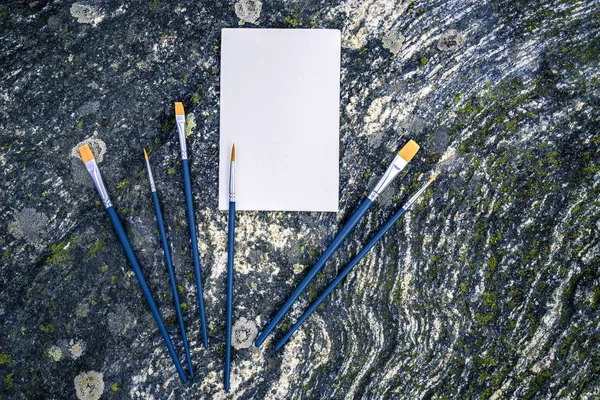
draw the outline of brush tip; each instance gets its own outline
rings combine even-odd
[[[95,158],[89,146],[87,144],[79,148],[79,151],[83,162],[85,163],[94,159]]]
[[[433,182],[437,177],[440,173],[441,172],[437,172],[429,179],[429,183]]]
[[[231,157],[231,161],[235,161],[235,144],[232,145]]]
[[[175,105],[175,114],[178,115],[184,115],[184,108],[182,103],[180,102],[176,102]]]
[[[145,160],[149,160],[148,155],[145,149],[144,150],[143,149],[144,153]]]
[[[419,151],[420,147],[415,141],[411,140],[399,151],[398,155],[406,161],[406,162],[410,162],[417,152]]]

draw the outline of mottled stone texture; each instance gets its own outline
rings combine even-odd
[[[600,135],[599,125],[600,5],[597,0],[473,1],[469,0],[223,1],[40,1],[4,1],[0,6],[0,397],[14,399],[103,398],[433,398],[537,398],[594,399],[600,397],[600,248]],[[409,137],[420,143],[422,149],[399,179],[385,193],[275,333],[276,339],[422,181],[437,169],[442,172],[437,182],[295,335],[280,353],[274,353],[272,338],[260,348],[241,346],[233,351],[232,393],[225,395],[222,385],[225,307],[226,215],[217,211],[220,31],[221,27],[334,28],[342,30],[340,213],[246,212],[238,216],[234,322],[244,317],[242,337],[266,324]],[[142,147],[149,149],[173,253],[197,376],[188,385],[181,385],[106,214],[71,148],[89,138],[106,151],[99,167],[181,355],[181,344],[142,159]],[[201,343],[172,102],[181,100],[195,121],[188,136],[211,347],[205,351]],[[390,48],[388,37],[405,38]]]

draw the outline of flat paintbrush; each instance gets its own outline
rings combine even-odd
[[[168,349],[170,355],[175,365],[177,371],[182,382],[186,383],[187,379],[180,363],[161,316],[142,273],[138,262],[116,212],[109,197],[93,154],[87,144],[79,148],[79,151],[86,168],[90,175],[99,194],[127,257],[138,280],[144,295]]]
[[[351,271],[366,255],[375,245],[396,223],[403,215],[425,191],[438,175],[436,174],[413,195],[400,209],[368,243],[348,265],[344,269],[320,296],[314,302],[297,321],[294,325],[275,346],[276,351],[280,349],[288,340],[291,336],[302,324],[317,308],[326,298],[341,282]]]
[[[145,162],[148,174],[149,183],[151,190],[156,217],[166,264],[174,300],[176,312],[178,318],[179,326],[181,333],[186,359],[188,365],[190,378],[194,378],[193,369],[185,327],[179,299],[176,279],[174,273],[169,247],[166,235],[165,227],[159,200],[148,156],[144,148]]]
[[[370,208],[375,200],[380,194],[395,178],[405,167],[418,151],[419,147],[416,142],[410,140],[398,153],[375,188],[362,203],[338,233],[323,254],[273,318],[257,338],[255,342],[255,346],[259,347],[282,319],[289,310],[300,295],[319,272],[325,264],[355,227]]]
[[[207,324],[206,322],[202,284],[202,278],[200,266],[196,228],[195,215],[194,211],[190,173],[188,162],[185,129],[185,116],[183,104],[176,101],[175,106],[176,122],[181,152],[182,167],[184,184],[184,188],[191,242],[191,248],[193,259],[195,277],[197,289],[198,301],[203,343],[206,349],[208,346]]]

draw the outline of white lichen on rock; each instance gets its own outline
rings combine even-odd
[[[56,362],[60,361],[62,357],[62,351],[60,347],[55,345],[52,345],[47,351],[48,356],[54,360]]]
[[[36,235],[41,232],[48,223],[48,219],[44,214],[39,212],[32,208],[25,208],[16,214],[13,221],[8,225],[8,232],[19,239],[24,239],[29,241],[35,239]]]
[[[444,51],[455,51],[463,44],[465,40],[463,35],[454,29],[451,29],[446,32],[442,34],[438,41],[437,46],[439,50]]]
[[[354,49],[358,49],[362,48],[366,45],[369,38],[378,35],[379,32],[385,32],[391,30],[401,16],[405,12],[412,2],[412,0],[395,0],[368,2],[361,0],[350,0],[339,5],[336,11],[340,12],[346,15],[346,22],[342,31],[342,43],[343,47]]]
[[[80,160],[82,159],[79,152],[79,148],[87,144],[90,148],[94,156],[97,163],[101,163],[103,160],[103,156],[106,152],[106,144],[102,140],[94,138],[88,138],[83,141],[78,143],[75,147],[72,148],[71,152],[71,156]]]
[[[249,348],[252,344],[258,333],[257,327],[254,322],[243,317],[236,321],[233,327],[232,342],[233,347],[237,349],[242,349]]]
[[[190,113],[186,115],[185,128],[185,136],[187,137],[191,135],[193,131],[196,127],[196,123],[194,114]]]
[[[103,374],[96,371],[82,372],[74,378],[74,382],[77,398],[81,400],[98,400],[101,396],[104,390]]]
[[[255,24],[260,16],[262,6],[262,2],[258,0],[241,0],[236,3],[234,7],[236,15],[243,21]]]
[[[77,3],[75,3],[71,6],[70,11],[71,15],[77,19],[77,22],[82,23],[90,24],[95,27],[99,23],[104,19],[104,15],[98,10],[88,5]]]
[[[306,268],[306,266],[301,264],[294,264],[293,267],[293,273],[297,275],[298,274],[302,273]]]
[[[80,340],[75,342],[72,339],[71,341],[69,350],[72,358],[75,360],[82,356],[85,351],[86,346],[84,342]]]
[[[392,32],[383,38],[383,47],[389,50],[391,53],[396,54],[400,51],[405,40],[405,37],[399,32]]]

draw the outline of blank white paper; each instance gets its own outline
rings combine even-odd
[[[236,144],[235,183],[236,209],[241,210],[338,211],[339,169],[339,108],[341,40],[339,30],[295,29],[223,29],[221,54],[219,209],[228,210],[229,166],[232,143]]]

